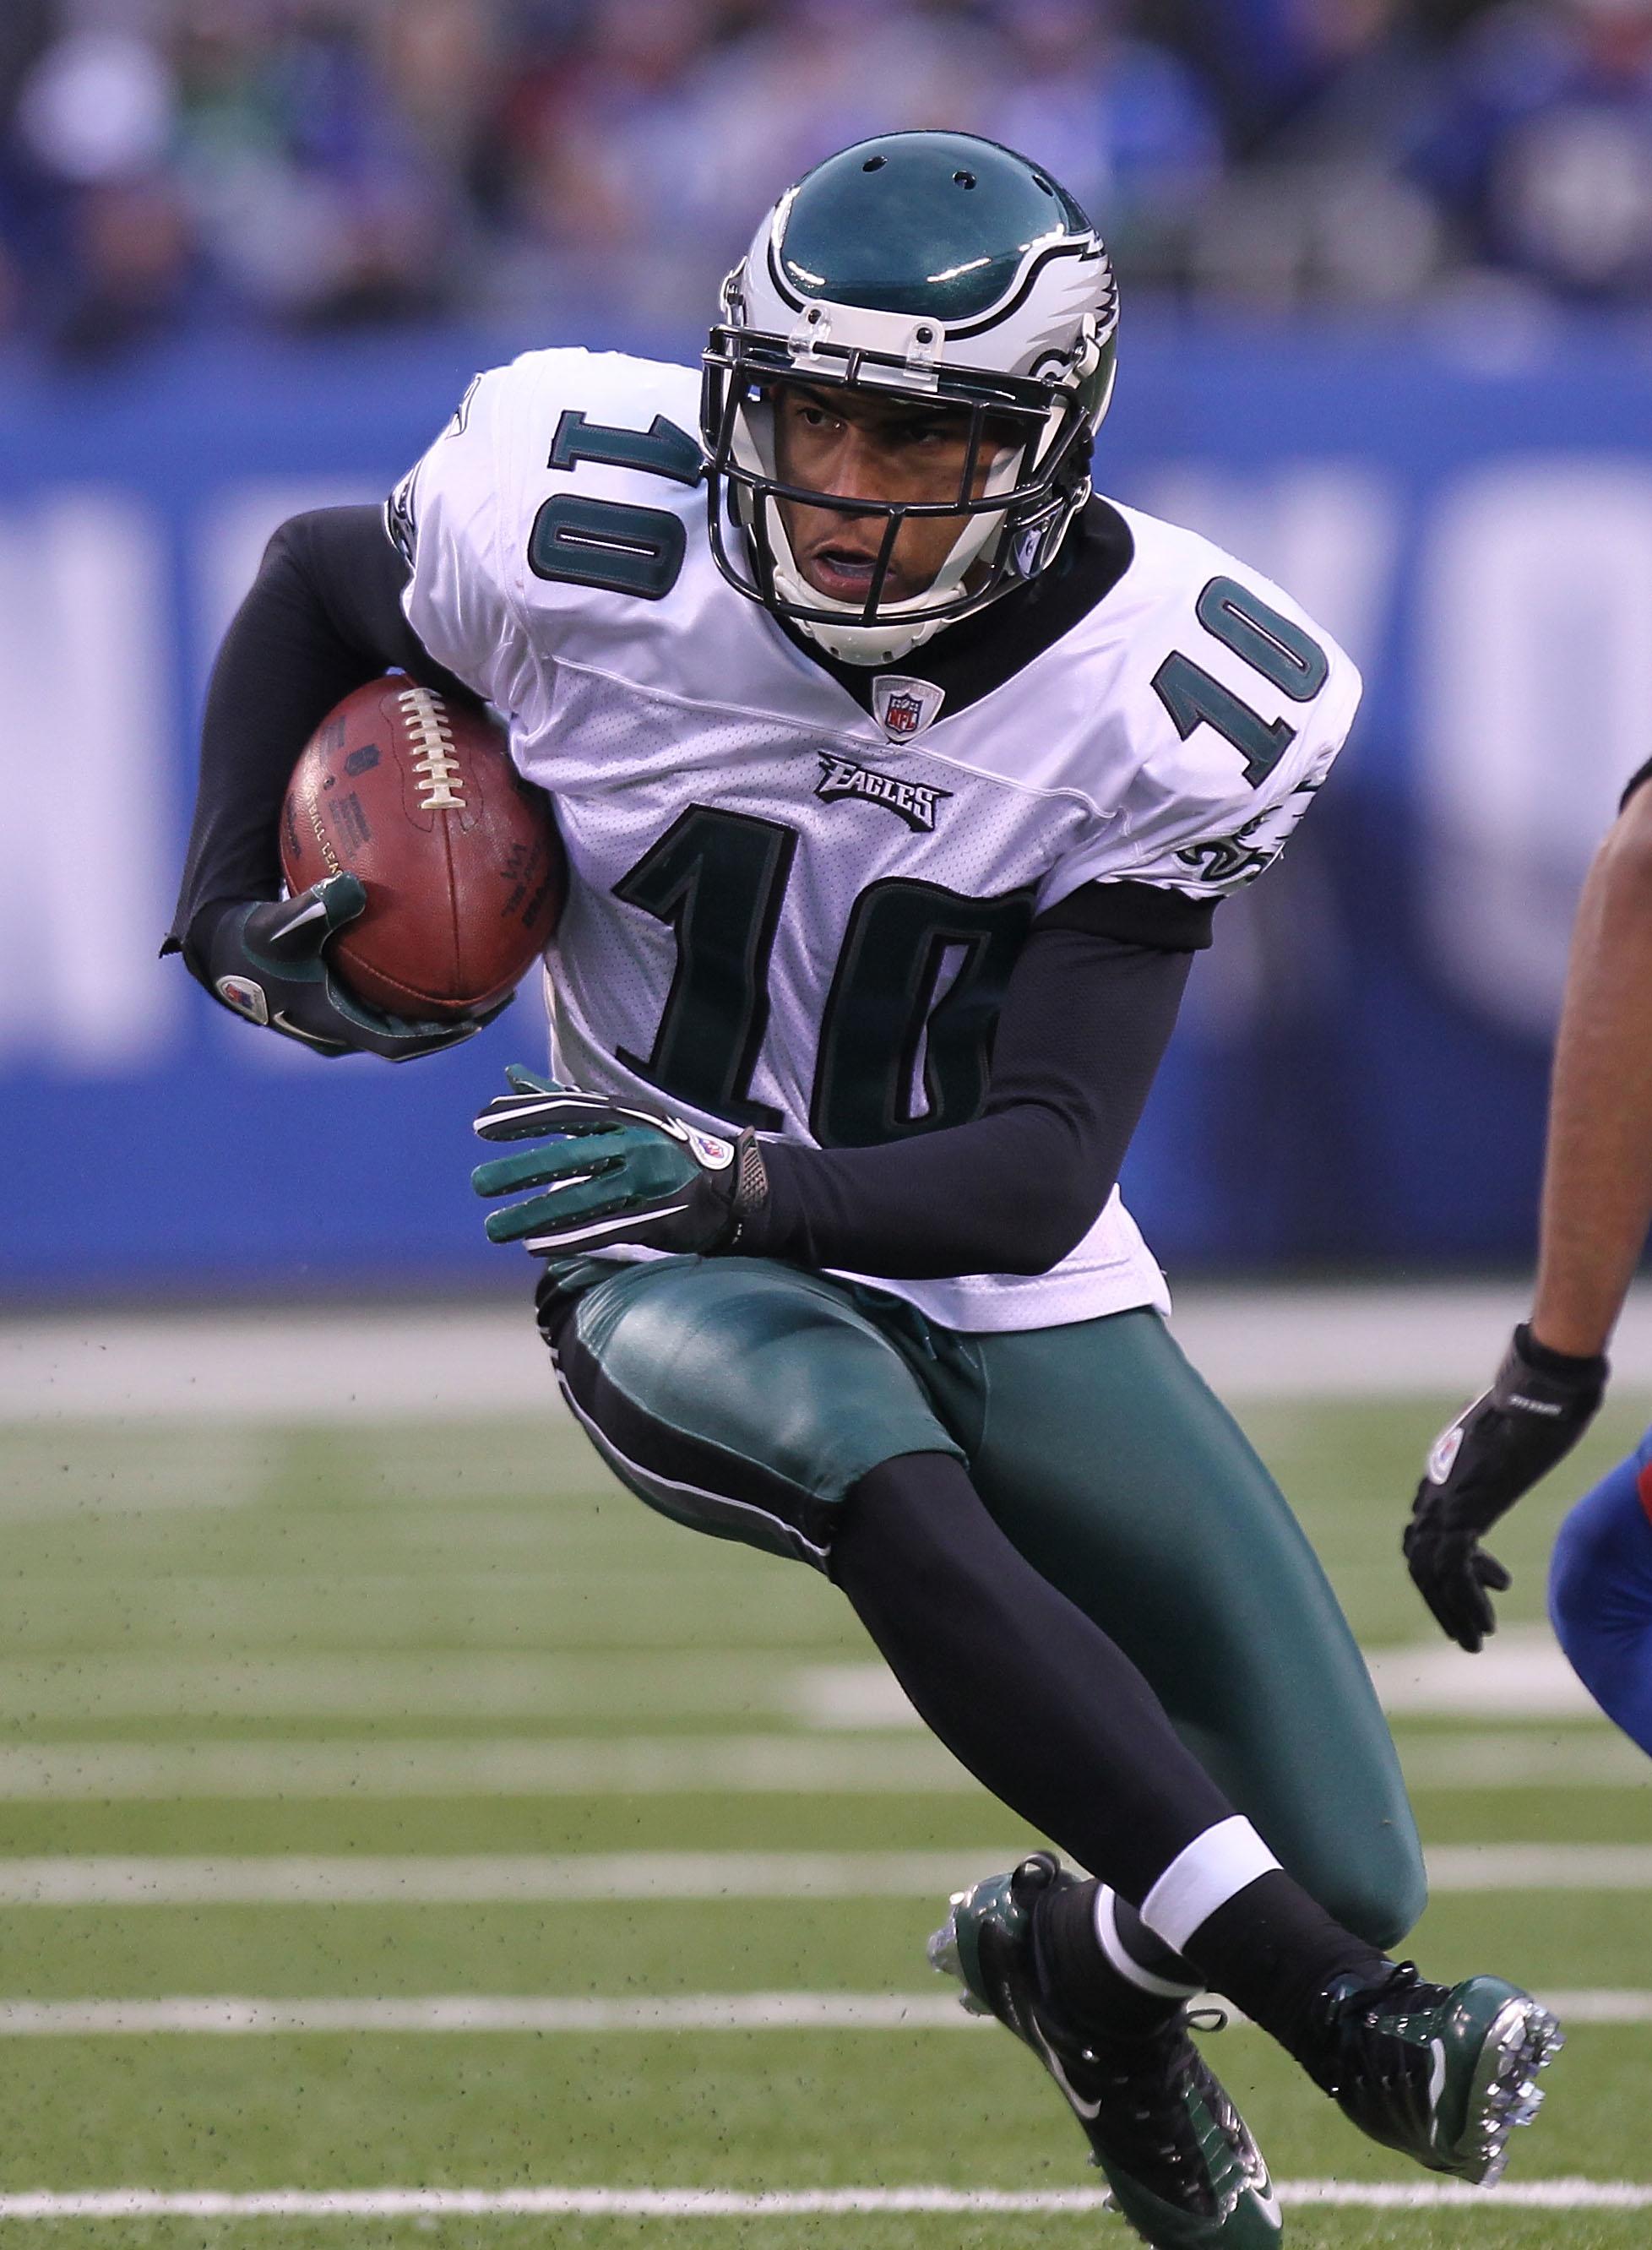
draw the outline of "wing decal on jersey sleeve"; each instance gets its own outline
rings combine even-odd
[[[1360,690],[1358,673],[1339,650],[1304,620],[1287,615],[1253,586],[1226,572],[1205,578],[1194,601],[1155,621],[1174,644],[1148,675],[1157,652],[1147,643],[1139,679],[1151,691],[1146,707],[1168,716],[1175,740],[1157,720],[1141,735],[1130,730],[1130,776],[1097,828],[1046,882],[1044,904],[1069,895],[1083,883],[1127,881],[1175,890],[1192,898],[1219,899],[1250,881],[1274,859],[1322,786],[1351,725]],[[1227,675],[1223,679],[1188,652],[1193,648]],[[1147,717],[1137,689],[1133,728]],[[1289,715],[1275,714],[1283,697]]]
[[[1249,882],[1275,859],[1322,785],[1331,761],[1328,755],[1317,776],[1302,781],[1280,802],[1265,809],[1230,834],[1191,844],[1176,852],[1175,860],[1201,888],[1231,892]]]

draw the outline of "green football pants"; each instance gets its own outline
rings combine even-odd
[[[1347,1929],[1381,1946],[1409,1929],[1426,1900],[1420,1846],[1393,1747],[1364,1665],[1319,1563],[1275,1485],[1232,1418],[1190,1366],[1157,1313],[1143,1308],[1051,1329],[964,1335],[937,1327],[901,1300],[766,1260],[681,1258],[618,1267],[591,1260],[551,1267],[541,1293],[541,1318],[572,1406],[618,1476],[643,1500],[683,1523],[825,1566],[836,1510],[870,1469],[901,1454],[943,1452],[960,1460],[999,1525],[1031,1563],[1106,1632],[1145,1676],[1187,1747],[1296,1880]]]

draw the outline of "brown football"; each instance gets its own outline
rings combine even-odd
[[[282,871],[294,894],[342,870],[354,871],[367,887],[366,910],[332,939],[327,956],[335,973],[361,999],[398,1016],[439,1018],[472,1013],[505,997],[554,933],[565,896],[568,873],[549,797],[516,773],[502,728],[487,714],[460,706],[397,673],[356,689],[330,712],[301,753],[290,783],[280,827]]]

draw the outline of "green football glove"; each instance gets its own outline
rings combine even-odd
[[[676,1253],[713,1254],[734,1250],[769,1191],[760,1148],[750,1128],[731,1142],[701,1131],[678,1118],[605,1096],[564,1087],[514,1064],[506,1072],[511,1092],[491,1101],[473,1122],[477,1135],[489,1141],[536,1140],[536,1146],[477,1166],[471,1179],[477,1194],[493,1198],[526,1187],[543,1191],[489,1214],[486,1232],[495,1243],[519,1241],[536,1254],[558,1254],[628,1243]]]
[[[368,901],[365,887],[357,875],[344,870],[288,900],[242,901],[220,913],[207,942],[204,983],[224,1005],[257,1025],[267,1027],[330,1059],[352,1052],[369,1052],[396,1062],[438,1051],[469,1038],[498,1014],[509,999],[478,1016],[447,1022],[408,1019],[386,1013],[354,997],[330,972],[323,950],[335,932],[362,914]]]

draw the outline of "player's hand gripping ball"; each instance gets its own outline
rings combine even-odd
[[[207,978],[217,997],[238,1013],[329,1057],[365,1051],[397,1061],[438,1051],[472,1036],[508,1004],[516,983],[552,935],[566,894],[567,870],[548,798],[515,772],[502,728],[482,712],[456,707],[401,675],[389,675],[353,692],[329,712],[297,762],[283,811],[280,842],[288,899],[239,901],[220,914],[207,945]]]
[[[683,1120],[609,1097],[572,1090],[514,1064],[506,1072],[511,1092],[493,1100],[473,1122],[476,1133],[489,1142],[532,1139],[537,1145],[477,1166],[471,1177],[477,1194],[492,1198],[527,1188],[542,1191],[490,1213],[485,1231],[494,1243],[521,1242],[538,1255],[577,1253],[622,1242],[675,1253],[722,1253],[738,1248],[743,1228],[768,1194],[759,1144],[748,1128],[734,1142],[699,1131]]]
[[[266,1026],[331,1059],[355,1052],[372,1053],[393,1062],[411,1059],[449,1046],[477,1032],[508,1001],[479,1016],[439,1021],[395,1016],[359,1000],[330,973],[327,948],[337,933],[363,914],[369,901],[366,887],[355,873],[341,872],[287,900],[237,902],[220,916],[211,937],[206,966],[212,990],[225,1005],[256,1025]]]
[[[1493,1384],[1441,1433],[1431,1450],[1402,1543],[1411,1577],[1442,1630],[1469,1653],[1477,1653],[1496,1623],[1490,1592],[1505,1591],[1512,1582],[1505,1567],[1478,1544],[1483,1535],[1577,1442],[1599,1407],[1609,1372],[1605,1356],[1573,1361],[1569,1369],[1555,1365],[1559,1355],[1545,1354],[1548,1366],[1535,1365],[1527,1328],[1520,1325]]]

